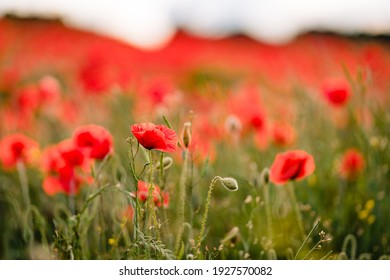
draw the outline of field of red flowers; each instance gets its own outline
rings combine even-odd
[[[118,41],[67,27],[58,21],[30,20],[3,18],[0,24],[0,259],[390,259],[390,43],[388,38],[344,37],[327,34],[306,34],[285,45],[276,46],[260,43],[243,36],[215,40],[199,38],[180,32],[162,49],[151,51],[140,50]]]

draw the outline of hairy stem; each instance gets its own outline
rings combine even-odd
[[[179,253],[183,234],[184,229],[185,215],[186,190],[187,173],[188,167],[188,152],[186,149],[184,152],[184,162],[182,171],[180,179],[179,190],[179,195],[180,199],[179,204],[178,229],[179,230],[177,234],[175,247],[176,255]]]
[[[154,182],[154,176],[153,163],[152,150],[149,150],[150,173],[149,186],[147,203],[149,210],[150,217],[152,220],[152,224],[156,232],[156,236],[158,241],[160,239],[159,234],[159,229],[158,224],[155,207],[154,200],[154,189],[155,191]]]
[[[305,233],[303,225],[303,221],[301,212],[299,208],[299,206],[294,190],[293,186],[290,182],[288,185],[287,183],[287,190],[289,194],[291,203],[292,205],[293,211],[296,217],[298,230],[299,231],[299,235],[302,241],[303,240],[305,239]]]
[[[219,176],[215,176],[217,177],[214,177],[209,186],[209,188],[205,204],[205,208],[201,225],[201,229],[199,235],[196,247],[196,256],[199,254],[199,250],[204,236],[205,228],[207,221],[209,209],[213,188],[216,182],[221,179]]]
[[[269,190],[269,185],[268,183],[264,183],[263,187],[265,203],[265,208],[268,226],[267,228],[268,232],[268,237],[271,241],[272,240],[273,234],[273,226],[272,215],[270,199]]]

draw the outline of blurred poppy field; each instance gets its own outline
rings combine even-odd
[[[345,37],[329,34],[308,33],[284,45],[275,46],[257,42],[243,36],[206,40],[179,31],[168,45],[158,50],[140,50],[119,41],[67,27],[58,21],[2,18],[0,25],[0,259],[390,259],[390,253],[390,40],[382,37]]]

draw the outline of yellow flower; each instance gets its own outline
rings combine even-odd
[[[115,245],[116,242],[114,238],[109,238],[108,240],[108,244],[112,246]]]
[[[367,218],[369,214],[370,213],[366,210],[361,210],[360,212],[359,210],[358,217],[359,219],[363,220]]]
[[[375,206],[375,201],[372,199],[368,200],[365,204],[365,209],[369,211],[371,211]]]

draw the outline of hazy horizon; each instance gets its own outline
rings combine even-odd
[[[62,19],[65,24],[116,38],[142,48],[157,48],[167,43],[179,29],[203,37],[219,38],[235,34],[244,34],[252,38],[266,43],[279,44],[287,42],[300,34],[312,31],[338,33],[346,35],[360,34],[375,35],[390,35],[390,1],[382,0],[345,0],[341,2],[334,0],[319,0],[315,1],[303,0],[297,0],[292,2],[285,0],[277,0],[270,2],[263,0],[214,0],[210,1],[202,0],[195,1],[189,0],[164,0],[136,1],[116,0],[112,1],[96,0],[85,0],[81,2],[74,0],[63,1],[57,0],[2,0],[0,4],[0,17],[10,13],[21,16],[58,17]]]

